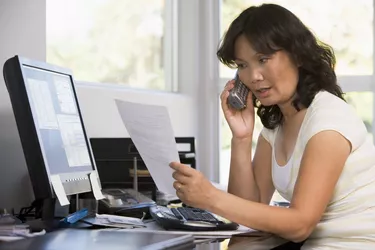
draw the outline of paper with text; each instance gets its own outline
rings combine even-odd
[[[142,104],[116,100],[116,104],[124,124],[141,157],[149,171],[158,189],[162,192],[169,194],[175,194],[175,190],[173,187],[174,180],[172,176],[173,170],[169,167],[169,163],[173,161],[180,162],[176,142],[169,115],[167,108],[162,106]]]
[[[51,176],[50,177],[51,183],[59,202],[61,206],[64,206],[70,204],[66,194],[59,175],[53,175]]]

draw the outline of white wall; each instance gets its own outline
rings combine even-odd
[[[113,102],[114,98],[150,104],[166,105],[170,114],[175,136],[196,136],[197,126],[197,116],[194,110],[193,100],[185,95],[137,90],[131,90],[115,86],[95,85],[83,83],[79,83],[77,90],[86,128],[89,137],[123,137],[128,136]],[[45,61],[46,55],[46,0],[0,0],[0,64],[2,69],[5,60],[17,54],[33,59]],[[10,102],[2,76],[0,78],[0,207],[13,208],[18,212],[20,207],[29,206],[33,198],[30,182]],[[186,80],[191,79],[191,74]]]
[[[0,3],[0,64],[2,73],[2,67],[6,59],[18,54],[39,60],[45,60],[45,46],[46,42],[45,25],[45,0],[2,0]],[[0,207],[4,207],[9,208],[13,207],[18,208],[22,206],[28,206],[32,198],[32,191],[18,133],[11,106],[8,94],[1,73],[0,82]]]
[[[85,83],[78,83],[77,91],[81,109],[85,124],[86,129],[89,137],[130,137],[124,126],[115,104],[114,99],[118,99],[147,104],[167,106],[175,136],[195,136],[196,134],[193,124],[194,122],[193,102],[191,98],[184,95],[164,92],[155,92],[144,90],[134,90],[112,85],[107,86],[102,84],[89,85]]]

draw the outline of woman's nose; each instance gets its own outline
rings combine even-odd
[[[241,74],[240,77],[241,81],[245,84],[253,84],[258,82],[262,80],[263,80],[263,76],[261,72],[260,71],[256,69],[252,69],[247,72],[247,75],[244,71],[245,74]]]

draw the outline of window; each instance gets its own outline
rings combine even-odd
[[[121,84],[138,88],[145,88],[161,90],[172,90],[166,74],[171,74],[168,63],[171,56],[171,47],[166,52],[164,48],[168,36],[171,30],[166,28],[165,20],[168,0],[155,0],[151,1],[143,0],[136,1],[124,0],[83,0],[79,1],[73,0],[47,0],[47,62],[72,69],[77,80],[93,82]]]
[[[346,101],[354,107],[357,113],[362,119],[363,120],[368,132],[368,136],[373,142],[373,126],[374,116],[373,118],[374,110],[374,96],[373,92],[367,91],[369,92],[350,92],[344,95]]]
[[[320,40],[329,44],[334,48],[337,59],[336,71],[337,75],[372,75],[373,71],[373,1],[365,0],[354,1],[346,0],[333,0],[329,1],[321,0],[312,1],[304,0],[274,0],[272,3],[278,4],[290,10],[300,18],[305,25],[307,25]],[[246,0],[240,1],[222,0],[222,11],[221,34],[223,34],[230,24],[239,14],[243,10],[253,5],[259,5],[270,1],[260,0]],[[233,71],[221,65],[220,72],[221,77],[231,77],[235,74]]]
[[[271,3],[279,4],[290,10],[298,16],[317,36],[320,40],[329,44],[334,48],[337,61],[336,72],[339,77],[339,83],[342,78],[345,83],[343,87],[344,93],[347,86],[350,91],[345,96],[347,102],[354,106],[357,112],[363,120],[367,128],[370,138],[373,139],[374,107],[374,92],[369,90],[364,84],[365,80],[364,76],[369,76],[373,77],[373,7],[373,1],[361,0],[355,2],[346,0],[319,1],[283,0],[276,0]],[[267,2],[263,0],[222,0],[221,17],[221,34],[224,34],[230,23],[239,15],[241,11],[252,5],[258,5]],[[230,131],[221,112],[220,114],[220,139],[221,143],[220,160],[220,183],[226,184],[228,181],[230,157],[230,142],[231,136]],[[220,64],[220,70],[221,84],[218,89],[220,93],[224,83],[228,80],[234,77],[235,71]],[[253,150],[255,149],[256,141],[262,127],[258,117],[255,126],[253,146]],[[279,197],[276,192],[275,196],[277,200]]]

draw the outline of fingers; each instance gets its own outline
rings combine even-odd
[[[182,191],[182,188],[183,186],[180,182],[176,181],[173,183],[173,187],[177,190],[175,191]]]
[[[171,168],[179,172],[183,175],[188,176],[192,176],[196,170],[186,165],[182,164],[178,162],[171,162],[170,165]]]
[[[174,187],[176,191],[176,195],[181,201],[185,203],[184,200],[185,196],[184,198],[184,194],[183,189],[181,184],[176,183],[176,185],[174,182],[173,187]]]
[[[183,198],[183,185],[177,181],[176,180],[173,184],[174,189],[175,187],[177,198],[178,196],[181,201]]]
[[[226,85],[225,85],[220,97],[222,101],[223,99],[227,100],[226,99],[229,95],[229,90],[233,88],[234,87],[234,83],[235,81],[233,80],[231,80],[227,82]]]
[[[181,172],[175,171],[174,173],[173,171],[172,177],[177,181],[182,184],[187,184],[189,180],[189,177],[182,174]]]
[[[231,81],[228,81],[223,90],[220,96],[222,109],[224,110],[224,111],[229,109],[229,107],[227,101],[229,94],[229,90],[233,88],[234,86],[234,80],[229,80]]]
[[[185,193],[184,195],[185,189],[188,187],[182,184],[177,181],[176,180],[173,184],[174,189],[175,187],[177,197],[179,197],[181,201],[185,203],[184,199],[185,197]]]
[[[253,94],[250,90],[249,93],[247,97],[246,104],[247,108],[253,109],[254,108],[253,105]]]

